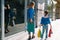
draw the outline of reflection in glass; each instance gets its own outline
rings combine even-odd
[[[5,33],[5,37],[15,34],[24,30],[25,30],[24,27],[25,26],[24,23],[24,2],[26,1],[22,0],[5,0],[6,5],[8,3],[10,7],[9,19],[8,24],[8,28],[9,32],[7,33]],[[6,16],[5,15],[5,17],[6,17]],[[13,17],[12,18],[12,16],[13,16]],[[6,24],[5,23],[5,25],[6,25]]]

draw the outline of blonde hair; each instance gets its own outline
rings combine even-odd
[[[32,1],[30,4],[31,7],[35,5],[34,1],[33,3]]]

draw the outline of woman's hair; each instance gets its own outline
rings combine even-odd
[[[30,4],[31,7],[35,5],[34,1],[33,3],[32,1]]]
[[[48,13],[48,11],[44,11],[45,16],[44,14],[45,17]]]

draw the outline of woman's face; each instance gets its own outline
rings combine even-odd
[[[48,14],[44,13],[44,16],[48,16]]]
[[[33,5],[33,9],[34,7],[36,5]]]
[[[34,5],[32,5],[33,10],[34,9]]]
[[[30,3],[30,7],[35,8],[33,7],[35,6],[33,2],[31,5]]]

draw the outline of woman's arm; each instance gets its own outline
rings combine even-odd
[[[50,29],[52,29],[52,26],[50,22]]]
[[[50,24],[50,29],[52,29],[52,24],[51,26],[50,18],[48,18],[48,24]]]

